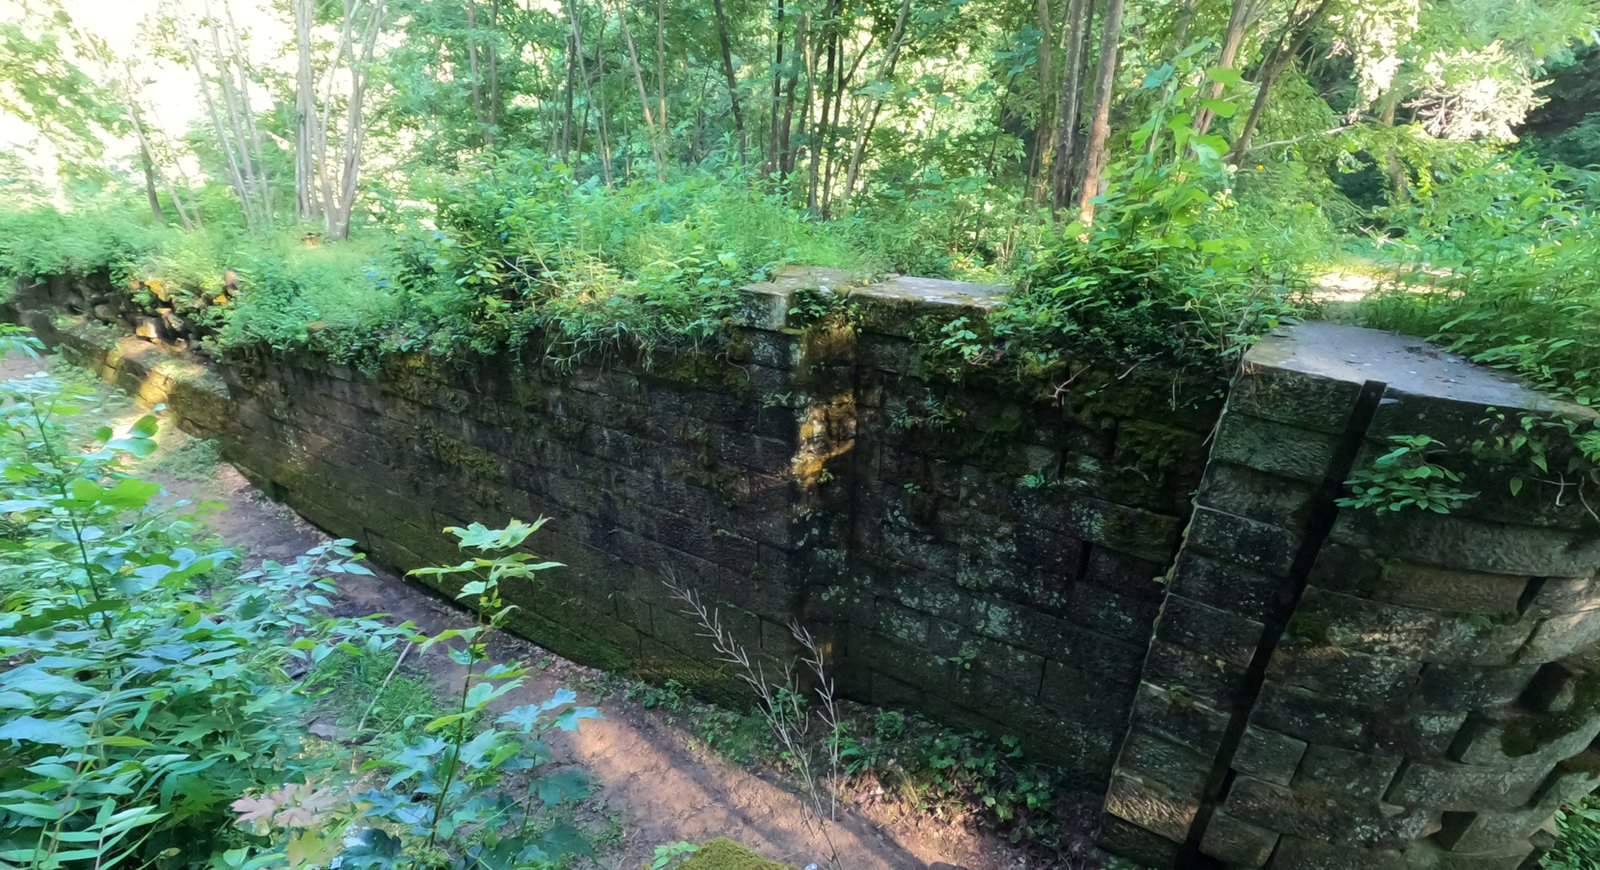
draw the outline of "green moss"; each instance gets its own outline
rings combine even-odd
[[[1573,697],[1570,704],[1563,712],[1522,718],[1507,724],[1501,734],[1501,750],[1509,757],[1522,757],[1536,753],[1545,747],[1572,734],[1592,721],[1600,712],[1600,674],[1590,673],[1577,679],[1572,686]]]
[[[793,870],[788,866],[767,860],[751,850],[727,838],[716,838],[705,843],[686,861],[681,865],[681,870]]]

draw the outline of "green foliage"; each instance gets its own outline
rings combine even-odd
[[[972,813],[1004,834],[1014,843],[1026,843],[1048,849],[1062,844],[1065,834],[1056,815],[1060,773],[1054,768],[1026,759],[1017,738],[1005,735],[998,741],[979,732],[965,733],[941,728],[920,717],[884,710],[867,722],[847,721],[839,754],[852,778],[873,777],[887,788],[903,793],[914,805],[941,818],[956,818]]]
[[[1536,385],[1585,405],[1600,402],[1600,344],[1592,339],[1600,328],[1600,226],[1594,214],[1595,193],[1580,176],[1517,156],[1499,157],[1469,154],[1440,165],[1396,219],[1415,228],[1404,244],[1392,246],[1401,275],[1367,305],[1367,320],[1375,326],[1428,336],[1480,363],[1515,372]]]
[[[1600,865],[1600,803],[1589,798],[1578,804],[1560,809],[1556,814],[1557,829],[1559,836],[1555,848],[1545,856],[1540,865],[1548,870],[1581,870]]]
[[[193,508],[158,509],[151,502],[161,488],[128,472],[125,458],[150,455],[157,421],[145,416],[119,432],[102,425],[93,394],[41,375],[7,382],[0,391],[0,470],[9,485],[0,512],[0,654],[9,664],[0,678],[0,737],[9,752],[0,777],[0,861],[33,867],[190,866],[394,866],[403,852],[413,867],[551,861],[588,850],[581,833],[548,812],[586,792],[580,769],[538,770],[550,757],[541,735],[597,715],[566,692],[489,720],[483,705],[517,685],[521,668],[486,663],[481,634],[500,617],[491,613],[479,627],[414,637],[411,626],[329,615],[332,575],[369,573],[347,541],[329,541],[286,565],[270,561],[235,577],[229,551],[197,551],[198,515]],[[460,705],[425,724],[412,743],[375,741],[364,749],[313,739],[304,725],[326,683],[315,674],[394,656],[395,648],[465,642],[450,653],[469,667]],[[486,609],[498,606],[498,584],[551,566],[503,550],[527,538],[531,525],[491,531],[475,524],[462,539],[490,555],[440,573],[481,572],[463,588]],[[516,770],[521,794],[512,797],[503,778]],[[386,677],[376,694],[394,691]]]
[[[1427,435],[1391,436],[1387,439],[1394,447],[1373,459],[1370,467],[1356,471],[1346,483],[1351,495],[1340,498],[1336,503],[1342,507],[1394,512],[1412,508],[1446,514],[1476,497],[1477,493],[1462,490],[1462,475],[1433,461],[1442,451],[1444,444]]]

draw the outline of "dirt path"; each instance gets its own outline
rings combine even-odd
[[[667,721],[667,715],[616,695],[601,697],[590,687],[602,684],[601,672],[564,660],[520,638],[498,632],[490,646],[497,661],[547,662],[498,702],[508,708],[545,699],[560,687],[577,690],[580,704],[596,705],[606,717],[551,740],[556,763],[586,766],[598,786],[588,811],[596,819],[614,815],[624,834],[599,860],[599,867],[630,870],[646,865],[656,845],[731,836],[772,858],[802,867],[828,860],[828,840],[838,855],[837,870],[918,870],[942,862],[976,870],[1012,870],[1046,866],[996,837],[940,822],[926,815],[864,795],[856,804],[843,807],[826,840],[814,829],[797,793],[767,775],[703,750],[691,731]],[[163,425],[158,436],[161,448],[140,473],[165,485],[167,498],[217,502],[223,508],[207,522],[215,533],[251,566],[263,559],[288,561],[328,538],[293,512],[268,499],[228,463],[190,463],[179,476],[162,459],[184,451],[204,457],[177,428]],[[389,574],[341,578],[339,610],[351,614],[388,613],[430,632],[471,623],[462,611]],[[458,691],[465,672],[443,654],[442,647],[408,660],[408,667],[423,667],[445,695]],[[0,360],[0,380],[44,369],[46,363],[14,357]],[[124,425],[146,412],[106,387],[107,402]]]

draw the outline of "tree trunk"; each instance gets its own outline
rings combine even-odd
[[[1251,16],[1252,0],[1233,0],[1229,20],[1216,66],[1221,69],[1233,69]],[[1202,108],[1196,115],[1193,127],[1201,135],[1205,135],[1214,120],[1215,114],[1207,109]],[[1219,98],[1224,90],[1221,82],[1212,82],[1207,89],[1207,96],[1212,99]]]
[[[840,202],[847,202],[855,185],[868,143],[884,101],[881,94],[874,94],[866,123],[858,136],[850,161]],[[892,85],[897,60],[905,38],[906,24],[912,0],[903,0],[891,36],[889,49],[878,77],[879,84]]]
[[[814,127],[814,131],[809,144],[809,180],[807,202],[807,208],[815,212],[819,206],[818,194],[821,181],[823,148],[828,135],[829,112],[832,90],[835,79],[835,67],[838,62],[837,43],[834,34],[837,29],[835,18],[839,0],[830,0],[825,8],[821,31],[821,45],[826,47],[827,63],[822,76],[821,105],[821,115]]]
[[[763,157],[764,174],[771,176],[778,170],[779,150],[779,109],[782,92],[782,70],[784,59],[784,36],[783,31],[785,7],[784,0],[777,0],[774,17],[773,59],[771,95],[770,99],[768,139],[766,153]]]
[[[466,11],[467,31],[466,36],[469,70],[470,93],[473,107],[474,117],[478,124],[480,133],[486,146],[492,145],[492,135],[489,131],[484,108],[480,78],[479,60],[476,36],[476,0],[466,0]]]
[[[573,42],[577,57],[579,73],[583,80],[586,94],[585,121],[583,128],[587,128],[587,116],[590,107],[595,105],[594,88],[588,72],[582,39],[582,31],[575,4],[577,0],[567,0],[566,7],[573,36]],[[606,138],[604,110],[602,105],[599,114],[601,147],[602,151],[602,178],[607,186],[611,186],[611,177],[609,145]],[[578,154],[581,160],[581,147]],[[602,15],[602,29],[604,20]]]
[[[785,86],[785,104],[781,135],[779,146],[780,156],[779,170],[787,182],[795,167],[795,146],[799,137],[793,135],[795,96],[801,71],[805,61],[806,31],[807,16],[803,12],[795,26],[795,44],[788,81]]]
[[[664,180],[664,151],[653,115],[651,101],[647,94],[635,45],[631,35],[631,30],[626,21],[626,6],[618,10],[619,19],[639,96],[655,162],[657,180]]]
[[[492,146],[498,124],[501,95],[498,59],[499,32],[498,28],[499,8],[499,0],[490,0],[490,39],[486,46],[486,53],[489,70],[489,93],[487,99],[488,131],[487,138]]]
[[[567,36],[565,95],[561,137],[562,164],[571,165],[571,148],[573,143],[572,128],[574,113],[574,83],[576,56],[573,33],[569,32]]]
[[[1058,108],[1055,116],[1058,131],[1053,165],[1052,210],[1058,215],[1068,207],[1077,188],[1076,175],[1080,157],[1079,121],[1082,111],[1083,82],[1094,9],[1093,0],[1069,0],[1065,22],[1067,53],[1063,66]]]
[[[1108,162],[1107,143],[1109,136],[1109,111],[1114,91],[1124,0],[1107,0],[1102,26],[1100,54],[1096,71],[1094,100],[1088,137],[1085,146],[1084,172],[1079,199],[1080,220],[1086,224],[1092,222],[1094,211],[1094,200],[1099,194],[1105,169]]]
[[[657,0],[656,9],[656,59],[657,117],[663,144],[663,155],[670,153],[671,141],[671,129],[668,121],[664,67],[665,63],[664,32],[664,0]]]
[[[315,135],[313,125],[316,114],[314,78],[311,53],[312,0],[295,0],[294,7],[297,52],[295,165],[296,217],[303,221],[316,220],[319,201],[315,191],[315,168],[314,157]]]
[[[1036,18],[1040,35],[1036,49],[1039,96],[1039,115],[1035,130],[1035,141],[1033,158],[1030,163],[1027,189],[1034,191],[1036,196],[1042,185],[1042,179],[1048,170],[1057,141],[1058,132],[1052,117],[1055,101],[1051,99],[1056,84],[1053,73],[1052,42],[1056,30],[1052,20],[1048,0],[1036,0]],[[1007,89],[1011,82],[1008,77]]]
[[[722,0],[713,0],[714,17],[717,25],[723,70],[735,126],[740,164],[746,163],[746,132],[738,94],[738,87],[731,57],[730,37]]]
[[[1252,139],[1267,106],[1270,92],[1277,79],[1289,66],[1307,43],[1315,26],[1327,12],[1331,0],[1322,0],[1321,4],[1305,18],[1291,25],[1289,32],[1281,34],[1273,51],[1263,63],[1258,83],[1258,91],[1251,110],[1232,147],[1225,160],[1236,161],[1249,153]]]
[[[1409,202],[1409,179],[1407,169],[1400,159],[1395,148],[1391,146],[1384,151],[1385,172],[1389,181],[1392,205],[1402,205]],[[1380,102],[1380,121],[1386,128],[1394,126],[1400,91],[1399,82],[1392,82]]]

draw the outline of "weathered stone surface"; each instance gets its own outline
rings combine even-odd
[[[1251,724],[1246,726],[1235,754],[1232,765],[1233,769],[1259,779],[1287,786],[1292,780],[1308,747],[1307,742]]]
[[[1330,746],[1310,745],[1307,750],[1292,783],[1295,788],[1337,796],[1346,796],[1364,800],[1378,800],[1385,794],[1403,759],[1398,754],[1358,752]]]
[[[1213,458],[1283,478],[1311,483],[1320,483],[1326,475],[1338,440],[1333,436],[1244,415],[1230,410],[1224,414],[1213,452]]]
[[[1248,777],[1241,777],[1234,782],[1226,803],[1228,813],[1242,820],[1290,834],[1342,845],[1370,848],[1395,848],[1426,835],[1437,828],[1437,814],[1428,809],[1400,806],[1375,801],[1315,794]]]
[[[240,351],[216,369],[173,365],[166,348],[118,335],[139,311],[108,289],[60,282],[57,304],[102,305],[116,326],[75,327],[69,336],[43,311],[18,315],[110,378],[171,407],[182,426],[220,441],[251,478],[329,530],[359,538],[385,563],[402,569],[459,556],[441,525],[552,514],[538,546],[571,567],[525,593],[540,603],[513,626],[563,654],[730,698],[737,685],[658,586],[663,568],[700,591],[753,653],[774,663],[794,650],[785,624],[798,617],[828,639],[844,696],[925,710],[954,726],[1021,735],[1030,755],[1064,764],[1075,785],[1107,792],[1106,846],[1164,868],[1175,862],[1207,783],[1226,781],[1214,766],[1231,758],[1234,789],[1199,836],[1202,849],[1241,867],[1499,867],[1527,848],[1525,825],[1594,787],[1599,766],[1588,753],[1564,761],[1598,731],[1578,675],[1600,666],[1600,534],[1549,511],[1510,500],[1500,477],[1484,477],[1484,497],[1451,517],[1340,510],[1329,541],[1307,521],[1334,510],[1321,486],[1335,457],[1404,423],[1448,428],[1539,397],[1408,339],[1312,323],[1251,349],[1219,430],[1212,382],[1148,364],[1129,375],[1091,365],[1059,388],[977,368],[959,380],[927,362],[917,331],[926,317],[984,316],[1004,289],[903,279],[853,288],[851,275],[787,270],[749,293],[723,348],[550,365],[537,335],[515,360],[388,355],[373,378],[315,352]],[[847,297],[857,320],[807,323],[789,311],[801,289]],[[1351,410],[1365,381],[1390,384],[1374,428],[1353,432]],[[144,331],[156,339],[197,327],[170,319]],[[1240,716],[1250,722],[1235,753],[1223,751]],[[1258,651],[1276,649],[1264,676]]]
[[[1519,602],[1528,582],[1526,576],[1488,574],[1440,569],[1397,561],[1392,561],[1384,566],[1381,581],[1377,586],[1374,597],[1402,604],[1445,611],[1489,615],[1514,614],[1519,611]]]
[[[1229,560],[1280,578],[1287,575],[1300,542],[1292,532],[1281,527],[1201,507],[1195,511],[1188,533],[1188,544],[1204,554]]]
[[[1446,810],[1513,809],[1526,805],[1545,777],[1549,765],[1536,762],[1492,767],[1478,766],[1443,760],[1408,761],[1397,776],[1386,798],[1390,802],[1403,805],[1428,807]]]
[[[1196,798],[1182,796],[1156,782],[1125,775],[1115,775],[1107,791],[1105,807],[1108,813],[1175,842],[1182,842],[1187,836],[1199,805]]]
[[[1244,868],[1262,867],[1266,864],[1277,844],[1280,835],[1276,832],[1244,822],[1223,811],[1218,811],[1212,817],[1202,839],[1201,850],[1204,854],[1225,862],[1230,866]]]

